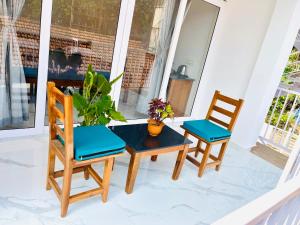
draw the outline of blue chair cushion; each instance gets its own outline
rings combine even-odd
[[[74,156],[75,160],[81,161],[94,158],[97,158],[114,154],[120,153],[125,151],[126,143],[105,126],[101,125],[94,126],[80,126],[74,128]],[[64,144],[64,143],[61,137],[58,137],[59,140]]]
[[[183,128],[184,128],[189,131],[204,139],[208,142],[214,142],[216,141],[230,138],[231,134],[231,132],[207,120],[195,120],[191,121],[187,121],[183,123]]]

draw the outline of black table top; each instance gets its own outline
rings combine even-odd
[[[134,124],[132,125],[113,126],[109,127],[113,132],[125,141],[127,145],[137,152],[151,151],[151,150],[164,148],[183,145],[193,143],[191,141],[180,134],[166,125],[164,127],[161,134],[155,137],[150,136],[147,129],[147,124]]]

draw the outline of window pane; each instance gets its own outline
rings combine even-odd
[[[159,0],[136,0],[128,51],[127,54],[127,59],[125,67],[125,74],[123,78],[120,98],[119,103],[119,110],[124,114],[127,119],[132,119],[147,118],[148,103],[153,98],[158,96],[169,48],[179,4],[179,1]]]
[[[39,45],[41,4],[41,0],[22,0],[16,1],[10,0],[2,1],[0,16],[0,36],[1,40],[0,51],[1,52],[0,59],[0,130],[6,129],[29,128],[34,126],[36,107],[36,87],[38,75]]]
[[[96,71],[103,74],[109,80],[110,75],[114,45],[118,21],[121,0],[53,0],[52,19],[49,58],[48,81],[53,81],[60,90],[67,92],[71,89],[74,91],[80,91],[82,88],[84,77],[88,65],[91,64]],[[75,122],[79,122],[75,111]],[[48,119],[46,114],[45,122],[47,125]]]
[[[169,82],[167,93],[167,98],[173,107],[176,117],[185,116],[190,116],[202,74],[210,44],[219,12],[219,8],[204,1],[198,0],[193,0],[188,3],[186,10],[186,15],[181,30],[173,63],[172,71]]]

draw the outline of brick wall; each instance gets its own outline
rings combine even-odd
[[[106,71],[110,71],[114,46],[115,38],[114,36],[105,35],[59,26],[51,26],[51,32],[50,49],[53,50],[59,48],[63,48],[68,56],[78,49],[82,56],[83,63],[80,68],[80,73],[84,74],[88,64],[92,64],[96,70]],[[130,40],[128,49],[125,73],[122,84],[122,87],[127,88],[141,88],[149,86],[149,72],[151,69],[154,59],[154,54],[150,53],[143,47],[143,43],[139,41]],[[40,25],[36,24],[32,21],[22,18],[17,21],[16,26],[17,33],[23,64],[25,67],[38,67],[39,38],[39,33]],[[75,42],[73,38],[78,39],[78,48],[75,47]]]

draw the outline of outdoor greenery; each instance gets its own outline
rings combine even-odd
[[[288,123],[286,129],[290,128],[291,127],[295,124],[296,117],[295,113],[299,110],[300,106],[300,103],[298,99],[296,103],[293,112],[290,112],[293,106],[292,106],[296,96],[297,95],[293,94],[288,95],[286,106],[280,118],[280,115],[285,102],[287,97],[287,95],[283,92],[281,96],[274,97],[272,103],[271,107],[270,107],[266,118],[265,120],[267,124],[271,119],[271,125],[276,126],[278,122],[278,127],[282,129],[283,129],[287,121]],[[281,79],[281,83],[287,85],[292,85],[294,82],[290,80],[289,75],[290,75],[296,72],[300,72],[299,61],[300,56],[298,51],[294,48],[291,53],[286,67],[285,66],[284,72]],[[272,118],[270,118],[273,110],[277,100],[278,98],[278,102],[275,110],[274,111]]]
[[[91,65],[89,65],[85,77],[82,94],[75,92],[72,93],[73,97],[73,103],[78,112],[78,115],[81,121],[80,124],[83,126],[99,125],[104,125],[108,124],[111,120],[115,120],[119,121],[126,122],[125,118],[121,113],[117,111],[115,107],[115,103],[109,94],[111,92],[112,86],[115,82],[121,78],[123,74],[119,75],[117,78],[110,82],[108,82],[104,76],[94,71]]]
[[[268,112],[266,119],[266,123],[267,123],[271,120],[271,125],[275,126],[278,122],[280,114],[286,100],[287,96],[280,96],[274,98],[271,106]],[[287,121],[289,122],[288,123],[286,129],[291,128],[295,123],[295,111],[291,113],[289,121],[288,121],[290,111],[291,111],[293,103],[296,97],[297,96],[293,94],[288,96],[287,103],[284,112],[283,112],[278,125],[279,128],[283,129]],[[273,110],[275,106],[277,99],[279,97],[276,108],[274,111],[272,118],[270,118]],[[295,109],[297,109],[300,107],[300,103],[298,99]]]
[[[281,83],[291,85],[289,84],[293,84],[293,81],[290,80],[288,76],[289,75],[296,72],[300,71],[299,63],[299,52],[295,49],[293,49],[289,57],[289,59],[286,67],[285,68],[284,72],[281,79]]]

